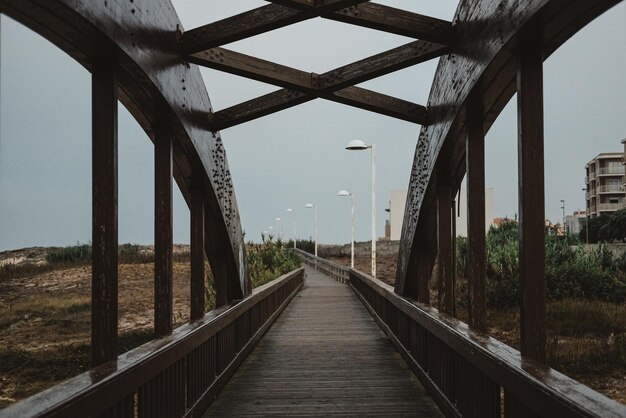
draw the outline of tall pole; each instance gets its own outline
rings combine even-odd
[[[352,220],[351,241],[351,268],[354,268],[354,255],[355,257],[354,247],[355,237],[354,239],[355,233],[355,208],[354,193],[351,193],[351,210]]]
[[[290,208],[289,208],[285,211],[292,213],[293,227],[293,238],[292,236],[293,242],[293,247],[295,250],[296,246],[296,214],[294,209]]]
[[[315,205],[313,206],[314,212],[314,228],[315,248],[315,255],[317,258],[318,254],[318,236],[317,217],[317,205]]]
[[[372,193],[372,231],[371,254],[371,273],[373,277],[376,277],[376,200],[375,161],[375,147],[373,143],[370,148],[371,148],[371,155]]]
[[[280,225],[279,240],[283,241],[283,219],[281,218],[278,218],[274,219],[278,222],[279,222]]]
[[[565,225],[565,202],[566,201],[562,200],[561,201],[562,207],[561,205],[562,213],[562,219],[563,231],[566,236],[567,234],[567,229]]]

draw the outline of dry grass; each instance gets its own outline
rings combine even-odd
[[[29,275],[15,276],[0,283],[0,408],[10,404],[87,370],[89,366],[91,267],[87,265],[60,265],[53,269],[33,267]],[[119,266],[119,353],[125,352],[152,339],[153,313],[153,282],[154,268],[152,263],[137,264],[123,264]],[[178,262],[174,264],[174,319],[175,327],[189,320],[189,285],[190,263]],[[214,298],[209,290],[207,296],[209,303],[206,310],[212,309]]]

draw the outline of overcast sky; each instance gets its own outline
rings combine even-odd
[[[312,211],[303,207],[308,202],[319,204],[319,241],[329,243],[349,242],[350,199],[335,196],[341,188],[356,193],[357,240],[366,241],[370,236],[370,152],[345,152],[344,145],[353,138],[377,145],[377,178],[378,236],[383,234],[390,190],[406,189],[420,126],[319,99],[272,115],[222,131],[246,238],[258,241],[263,230],[280,228],[275,218],[285,219],[285,234],[291,237],[292,223],[286,208],[296,209],[298,237],[312,236]],[[0,250],[38,245],[67,245],[90,240],[91,199],[90,128],[90,74],[53,45],[3,15],[1,19],[0,87]],[[561,220],[560,199],[566,200],[566,212],[584,208],[584,164],[600,152],[619,151],[626,130],[626,9],[623,2],[587,26],[547,60],[544,66],[545,106],[546,216],[556,222]],[[308,71],[320,73],[411,41],[405,38],[320,19],[314,19],[226,46],[231,49]],[[126,110],[120,106],[119,138],[120,146],[120,242],[151,243],[153,239],[153,151],[150,141]],[[487,186],[494,188],[494,216],[513,216],[517,211],[517,170],[515,100],[511,101],[487,135]],[[362,84],[367,88],[420,103],[426,103],[436,64],[436,60]],[[202,72],[214,109],[219,110],[278,88],[203,68]],[[190,29],[267,3],[261,0],[175,0],[175,5],[185,29]],[[418,2],[385,1],[381,3],[451,20],[457,1],[426,0]],[[175,242],[188,242],[188,211],[177,189],[175,190]]]

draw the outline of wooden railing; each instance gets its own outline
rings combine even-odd
[[[574,380],[540,363],[522,357],[518,351],[486,335],[472,330],[464,323],[431,307],[397,295],[392,287],[366,274],[350,269],[350,284],[408,364],[445,414],[451,417],[570,417],[626,417],[626,407],[596,392]]]
[[[207,313],[202,319],[179,327],[169,336],[155,340],[119,356],[116,361],[109,362],[0,411],[0,417],[31,417],[35,416],[66,417],[100,416],[105,417],[188,417],[201,415],[276,318],[303,285],[303,269],[298,269],[254,290],[252,295],[236,304]]]
[[[345,284],[349,283],[349,268],[333,262],[324,259],[299,249],[293,249],[294,252],[302,259],[304,263],[314,268],[332,278],[340,282]]]

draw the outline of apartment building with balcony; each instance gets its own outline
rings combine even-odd
[[[624,153],[613,152],[615,153],[601,153],[589,162],[585,167],[586,171],[586,198],[587,212],[590,218],[594,218],[603,214],[609,214],[623,208],[625,204],[625,178],[624,180],[625,168],[623,162]]]

